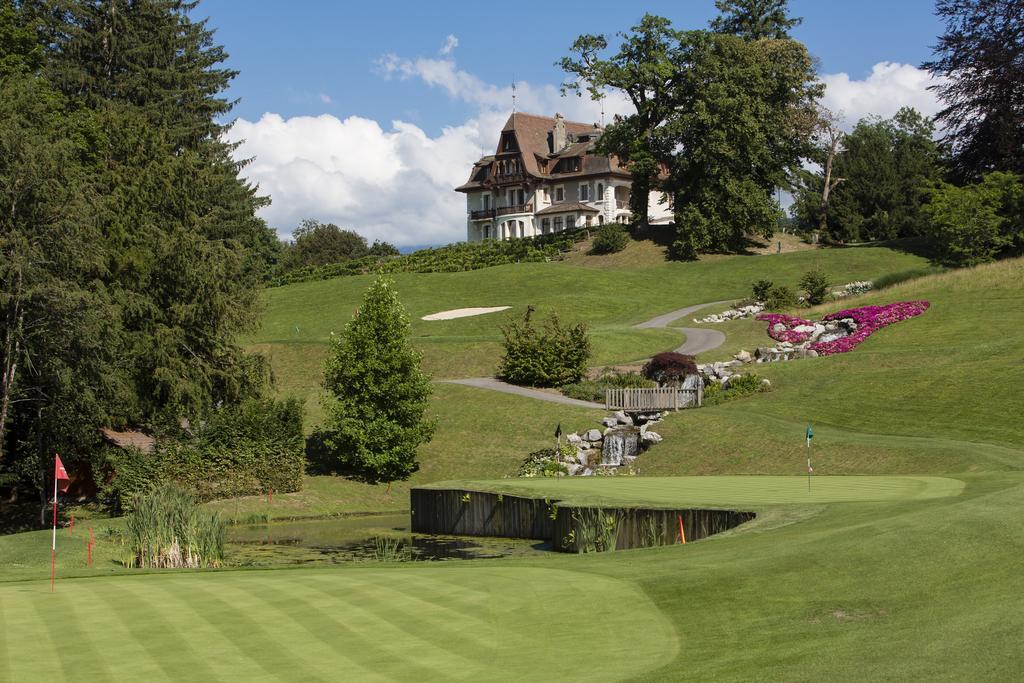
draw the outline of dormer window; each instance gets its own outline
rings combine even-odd
[[[510,132],[507,132],[503,134],[500,148],[502,152],[518,152],[519,150],[514,133]]]

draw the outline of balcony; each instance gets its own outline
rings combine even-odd
[[[495,217],[495,209],[491,208],[479,210],[472,210],[469,212],[471,220],[481,220],[490,219]]]
[[[526,181],[529,177],[524,171],[517,171],[516,172],[506,173],[499,173],[494,176],[494,181],[498,184],[521,183]]]
[[[501,216],[511,214],[532,213],[533,209],[532,203],[528,203],[524,204],[519,204],[501,207],[497,207],[497,216]]]

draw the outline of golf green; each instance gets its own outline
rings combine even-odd
[[[51,595],[48,581],[0,584],[0,680],[152,680],[156,679],[237,680],[386,680],[515,679],[530,678],[607,680],[633,678],[664,665],[677,655],[677,639],[672,626],[635,583],[588,573],[532,567],[457,566],[196,573],[64,580]]]
[[[964,486],[964,482],[952,478],[929,476],[814,476],[809,483],[805,476],[693,476],[671,477],[620,477],[543,478],[439,482],[426,487],[471,490],[556,499],[566,503],[638,506],[647,505],[656,507],[702,505],[718,507],[841,502],[856,502],[927,499],[959,495]]]

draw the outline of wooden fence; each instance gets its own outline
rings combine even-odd
[[[695,388],[657,387],[653,388],[607,388],[605,396],[605,405],[607,410],[644,411],[678,410],[682,408],[699,407],[702,403],[703,389],[699,385]]]

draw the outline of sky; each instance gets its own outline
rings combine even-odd
[[[239,71],[227,95],[238,100],[228,138],[238,143],[237,158],[253,159],[242,173],[272,200],[260,213],[284,239],[307,217],[335,224],[402,247],[446,243],[465,239],[465,197],[451,189],[465,181],[474,160],[494,150],[500,130],[511,110],[512,81],[517,82],[517,110],[591,122],[600,120],[600,106],[586,98],[561,97],[558,86],[564,76],[554,62],[566,55],[577,34],[628,31],[645,12],[666,16],[678,28],[704,28],[716,12],[713,0],[654,1],[639,6],[629,2],[531,2],[502,3],[426,1],[340,2],[313,0],[204,0],[193,13],[193,18],[206,18],[229,55],[227,66]],[[790,13],[805,20],[792,32],[818,61],[819,74],[826,86],[825,105],[842,114],[847,126],[868,115],[890,116],[902,105],[912,105],[928,115],[938,111],[927,73],[919,69],[942,30],[931,0],[790,0]],[[605,101],[606,116],[630,111],[627,102],[611,95]]]

